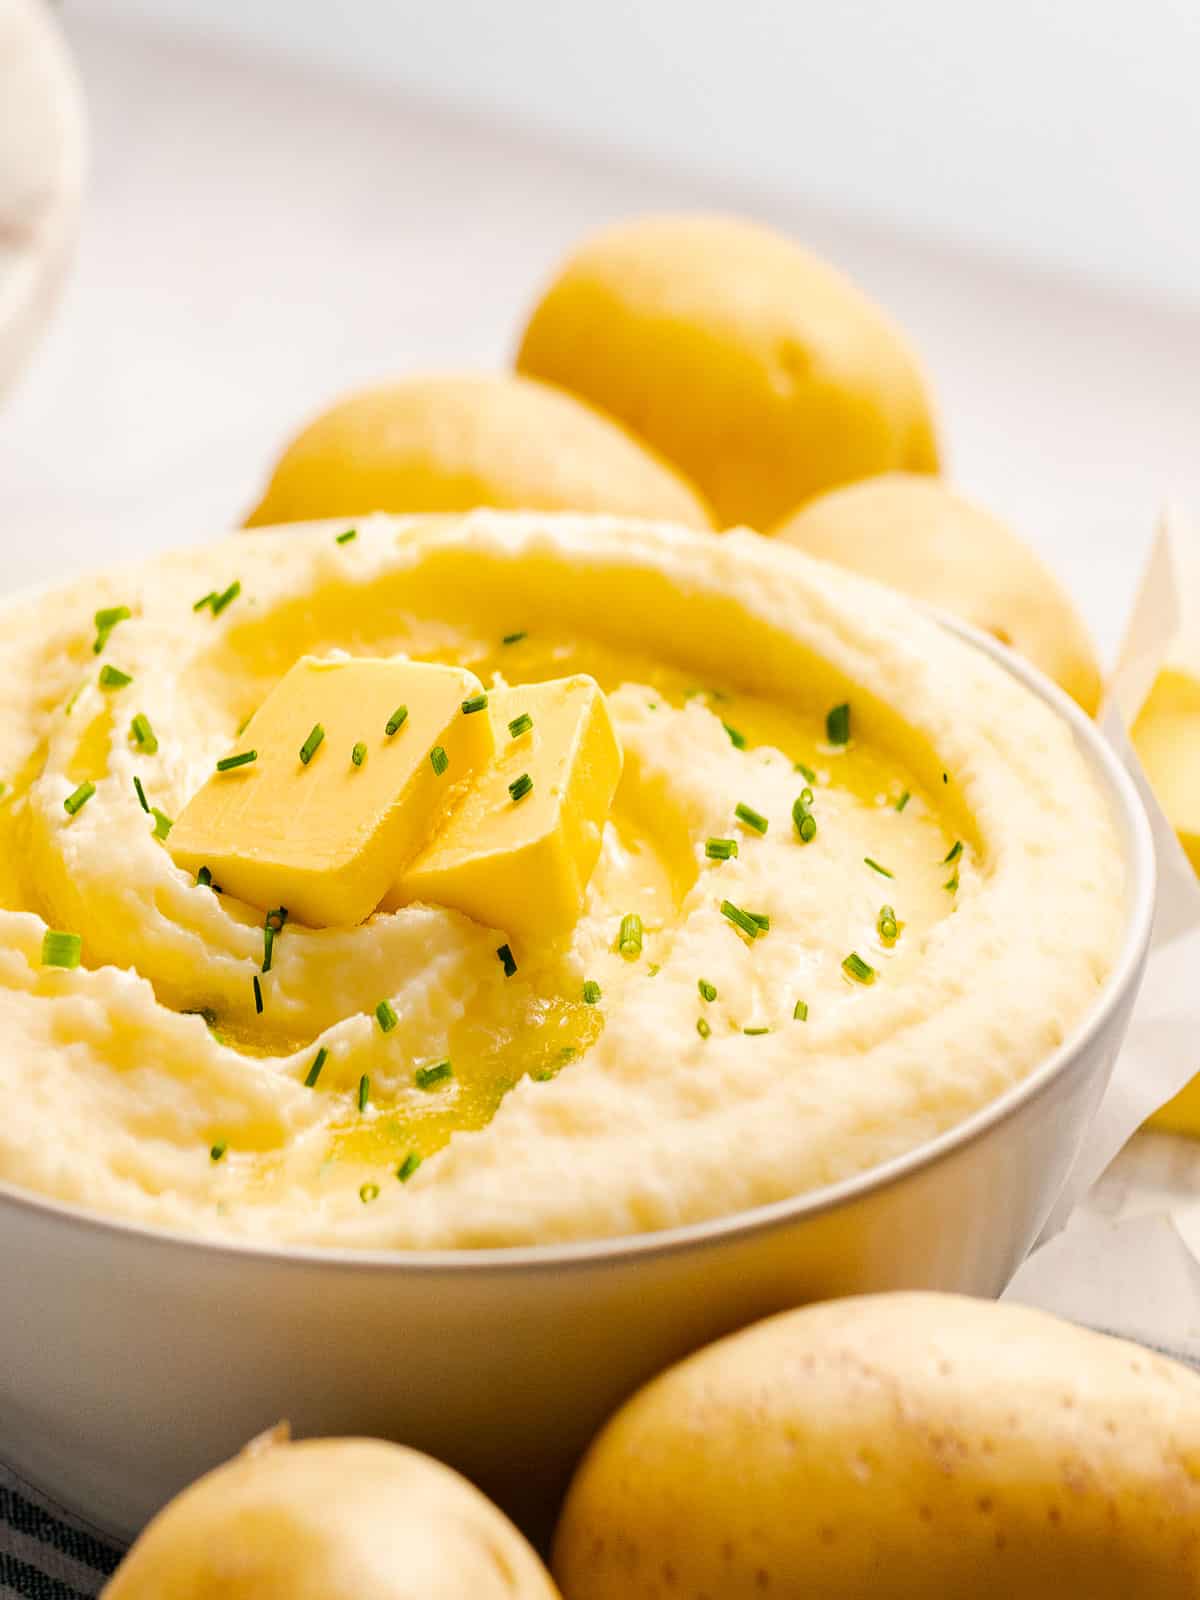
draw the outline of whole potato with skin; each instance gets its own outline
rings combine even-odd
[[[553,1569],[567,1600],[922,1600],[1195,1600],[1200,1594],[1200,1376],[1134,1345],[1090,1333],[1030,1309],[935,1294],[895,1294],[831,1302],[778,1316],[713,1345],[648,1384],[603,1429],[577,1472],[556,1534]]]
[[[554,386],[506,374],[413,377],[353,393],[326,410],[291,441],[277,464],[264,497],[246,521],[250,527],[382,511],[391,513],[454,512],[481,507],[610,513],[664,520],[699,529],[711,527],[710,514],[691,484],[610,418]]]
[[[1088,633],[1065,590],[1041,559],[1002,522],[959,496],[936,478],[891,472],[829,493],[810,502],[773,529],[773,536],[811,554],[951,612],[1015,649],[1054,680],[1091,716],[1098,710],[1102,692],[1101,672]]]
[[[184,1490],[146,1527],[105,1589],[101,1600],[466,1600],[558,1600],[557,1591],[535,1554],[510,1522],[466,1480],[428,1457],[402,1447],[368,1439],[324,1439],[253,1447]]]
[[[803,501],[829,487],[894,468],[936,472],[939,459],[931,405],[916,358],[896,325],[843,275],[781,233],[734,217],[666,214],[623,222],[584,240],[561,268],[529,318],[515,362],[519,371],[567,388],[614,416],[687,474],[706,497],[723,527],[743,523],[763,531]]]

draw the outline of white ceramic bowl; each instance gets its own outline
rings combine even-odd
[[[1104,990],[1072,1036],[1021,1083],[952,1130],[897,1160],[813,1194],[668,1232],[563,1246],[430,1254],[260,1248],[199,1240],[104,1219],[0,1184],[0,1457],[56,1498],[115,1533],[130,1535],[175,1491],[282,1416],[301,1434],[366,1433],[417,1445],[468,1473],[536,1533],[546,1529],[568,1469],[601,1421],[642,1380],[697,1346],[754,1319],[810,1299],[921,1286],[990,1296],[999,1292],[1036,1238],[1068,1174],[1120,1046],[1144,968],[1153,914],[1155,865],[1149,825],[1133,784],[1093,725],[1038,673],[972,629],[946,624],[998,659],[1065,718],[1112,806],[1127,867],[1127,911],[1121,947]]]

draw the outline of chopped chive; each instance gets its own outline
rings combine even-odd
[[[149,815],[150,809],[140,778],[136,774],[133,778],[133,784],[140,806]]]
[[[356,767],[362,767],[367,757],[367,747],[364,742],[358,741],[352,746],[351,757],[352,764]]]
[[[501,963],[506,978],[514,975],[518,969],[510,945],[506,943],[497,948],[496,954]]]
[[[755,917],[738,907],[728,900],[723,900],[720,906],[720,912],[752,940],[757,938],[763,930]]]
[[[696,1030],[702,1039],[708,1039],[711,1034],[711,1029],[710,1025],[704,1017],[697,1019]]]
[[[943,784],[948,784],[948,773],[943,770],[942,778]]]
[[[533,779],[527,772],[522,774],[507,786],[513,803],[517,803],[531,792],[533,788]]]
[[[319,722],[314,724],[299,751],[300,761],[307,766],[310,762],[325,738],[325,730]]]
[[[340,545],[343,545],[354,540],[357,535],[357,528],[350,528],[336,536],[335,542]]]
[[[193,611],[197,612],[211,605],[217,598],[217,591],[213,590],[193,603]]]
[[[465,715],[476,713],[486,709],[488,702],[488,696],[486,692],[481,692],[462,701],[461,706],[461,712]]]
[[[357,1108],[360,1113],[364,1111],[369,1101],[371,1081],[369,1075],[364,1073],[360,1077],[357,1090]]]
[[[808,784],[815,784],[818,780],[818,776],[815,770],[803,762],[798,761],[794,763],[794,770],[800,773],[805,779]]]
[[[64,709],[64,714],[70,716],[86,684],[81,683],[74,692],[66,703]]]
[[[197,874],[197,885],[205,887],[212,888],[212,878],[211,869],[206,865],[202,865]]]
[[[269,922],[264,927],[264,952],[261,970],[263,974],[270,973],[273,957],[273,949],[276,932]]]
[[[327,1047],[321,1046],[317,1053],[304,1080],[304,1086],[311,1088],[316,1086],[328,1056]]]
[[[375,1015],[381,1031],[386,1034],[397,1026],[398,1018],[389,1000],[385,999],[379,1002],[375,1009]]]
[[[807,1021],[808,1017],[808,1004],[803,1000],[797,1000],[794,1008],[793,1015],[794,1020]]]
[[[735,809],[735,816],[746,826],[761,834],[765,835],[768,830],[769,824],[768,819],[745,803],[738,803]]]
[[[213,596],[209,602],[213,617],[218,616],[241,592],[240,580],[234,580],[224,591]]]
[[[95,784],[89,780],[79,785],[63,802],[64,808],[68,815],[74,817],[94,794],[96,790]]]
[[[386,723],[385,731],[388,736],[394,735],[404,723],[408,716],[408,706],[400,705],[393,712]]]
[[[863,857],[864,863],[875,872],[889,879],[894,879],[894,874],[889,870],[871,857]]]
[[[131,675],[110,664],[106,663],[101,667],[98,678],[99,686],[105,689],[111,689],[122,688],[132,683],[133,679]]]
[[[442,746],[436,745],[430,752],[429,757],[434,773],[439,776],[443,775],[447,769],[449,763],[447,754]]]
[[[742,1030],[744,1035],[749,1036],[759,1036],[767,1034],[771,1031],[769,1027],[763,1026],[756,1026],[752,1027],[746,1027]]]
[[[875,977],[875,970],[855,952],[851,952],[843,961],[841,965],[846,974],[861,984],[869,984],[873,982]]]
[[[505,646],[510,646],[522,641],[528,636],[526,630],[521,630],[503,636],[502,643]]]
[[[231,756],[220,759],[216,764],[216,771],[221,773],[233,770],[255,762],[259,756],[256,748]]]
[[[256,973],[253,977],[253,991],[256,1014],[262,1015],[263,1010],[263,998],[262,989],[259,977]]]
[[[811,790],[806,788],[793,804],[792,815],[795,830],[803,843],[810,843],[817,831],[817,822],[810,809],[813,796]]]
[[[138,713],[133,718],[130,725],[130,737],[137,746],[140,752],[146,755],[156,754],[160,746],[147,717],[142,713]]]
[[[599,983],[593,980],[586,980],[583,986],[582,997],[585,1004],[593,1006],[600,1000],[602,992]]]
[[[288,919],[288,908],[281,905],[266,912],[264,925],[277,934],[281,931]]]
[[[738,856],[738,843],[736,839],[717,838],[713,837],[706,840],[705,849],[706,858],[725,861]]]
[[[416,1069],[414,1076],[414,1081],[417,1087],[423,1090],[429,1090],[438,1084],[453,1077],[453,1068],[449,1059],[445,1059],[430,1066]]]
[[[898,812],[904,811],[911,798],[911,794],[909,790],[905,790],[896,802],[894,808]]]
[[[220,1139],[210,1147],[210,1158],[213,1163],[217,1163],[223,1158],[227,1151],[228,1147],[228,1142],[224,1139]]]
[[[850,740],[850,707],[848,703],[843,703],[829,710],[826,717],[826,731],[828,744],[836,746],[845,746]]]
[[[377,1199],[380,1192],[379,1185],[373,1182],[366,1182],[359,1188],[359,1196],[360,1200],[363,1204],[367,1204],[371,1203]]]
[[[959,887],[959,876],[956,870],[952,877],[943,884],[943,888],[947,891],[953,893],[957,891]]]
[[[533,726],[533,720],[531,715],[526,712],[508,722],[508,730],[511,737],[515,739],[530,731]]]
[[[638,913],[630,913],[623,916],[620,925],[617,946],[619,953],[627,960],[636,959],[643,949],[643,923]]]
[[[82,937],[77,934],[47,929],[43,937],[41,949],[41,965],[65,969],[76,969],[81,963]]]
[[[770,932],[770,917],[766,914],[750,912],[749,914],[758,927],[763,932]]]
[[[740,750],[745,750],[747,741],[744,734],[735,727],[722,720],[722,726],[733,746]]]
[[[889,905],[885,905],[881,908],[878,919],[877,927],[880,938],[886,943],[893,943],[898,937],[899,929],[894,909]]]
[[[942,864],[950,864],[957,860],[962,853],[963,849],[963,845],[961,841],[957,841],[943,859]]]
[[[422,1157],[415,1151],[410,1151],[398,1167],[396,1173],[397,1179],[402,1183],[407,1183],[422,1163]]]
[[[98,655],[103,651],[111,633],[119,622],[131,618],[133,612],[126,606],[120,605],[115,607],[98,610],[94,615],[94,621],[97,631],[97,636],[93,644],[93,652]]]
[[[150,807],[150,813],[154,820],[153,834],[156,839],[165,840],[168,836],[173,826],[173,820],[157,807]]]

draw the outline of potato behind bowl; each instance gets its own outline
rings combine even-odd
[[[780,1315],[707,1348],[648,1384],[604,1428],[576,1473],[557,1532],[553,1568],[566,1600],[699,1600],[926,1600],[1194,1600],[1200,1593],[1200,1376],[1129,1343],[1103,1337],[1026,1308],[935,1294],[896,1294],[835,1301]]]
[[[103,1592],[103,1600],[467,1600],[557,1600],[557,1592],[534,1552],[507,1519],[465,1479],[419,1452],[369,1439],[321,1439],[253,1447],[185,1489],[144,1530]]]

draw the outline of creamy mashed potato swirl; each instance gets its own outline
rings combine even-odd
[[[600,519],[484,514],[449,519],[368,519],[344,542],[331,524],[244,535],[13,601],[4,609],[0,827],[1,1180],[102,1212],[181,1230],[264,1241],[411,1248],[536,1244],[662,1228],[780,1199],[864,1170],[951,1127],[1028,1073],[1079,1021],[1106,979],[1123,918],[1122,860],[1105,802],[1062,722],[997,665],[888,593],[751,535],[707,536]],[[263,915],[176,869],[160,836],[297,655],[343,652],[461,662],[495,685],[590,671],[607,692],[626,767],[582,918],[567,938],[518,949],[511,977],[496,956],[505,934],[438,907],[410,905],[347,930],[286,925],[263,975]],[[82,966],[61,971],[40,962],[46,926],[82,936]],[[635,957],[615,948],[621,917],[636,911],[645,931]],[[97,654],[94,611],[128,606]],[[802,840],[792,810],[807,789],[816,835]],[[750,939],[721,907],[726,904],[770,924]],[[422,1089],[417,1072],[448,1058],[454,1074]],[[384,1034],[374,1010],[386,997],[399,1021]],[[736,840],[730,860],[710,857],[708,839]],[[63,804],[85,782],[96,788],[72,816]],[[850,741],[825,720],[847,704]],[[241,585],[220,609],[194,602]],[[130,731],[144,717],[156,749]]]

